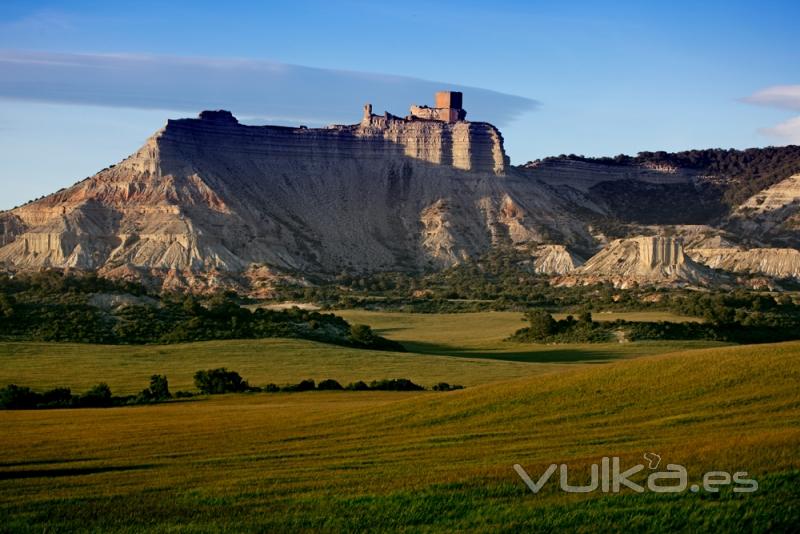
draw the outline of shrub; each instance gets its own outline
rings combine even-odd
[[[350,383],[346,388],[347,390],[356,391],[365,391],[370,389],[369,385],[363,381],[356,381],[358,382]]]
[[[68,407],[72,405],[73,399],[70,388],[63,387],[61,388],[55,388],[46,392],[41,395],[41,399],[39,407]]]
[[[29,387],[21,387],[14,384],[11,384],[0,390],[0,407],[7,409],[27,409],[34,408],[40,400],[41,396],[34,392]]]
[[[281,390],[287,392],[297,392],[310,391],[315,389],[316,385],[314,379],[307,379],[303,380],[297,384],[284,386]]]
[[[365,345],[369,345],[375,342],[376,337],[372,330],[368,325],[358,324],[353,324],[350,329],[350,339],[355,343]]]
[[[327,379],[320,382],[317,387],[318,390],[344,390],[343,386],[337,381],[332,379]]]
[[[556,322],[550,314],[543,310],[537,309],[527,311],[525,316],[529,323],[528,334],[533,339],[544,339],[552,335],[556,332]]]
[[[270,383],[262,389],[265,391],[271,393],[279,392],[280,391],[280,387],[274,383]]]
[[[105,383],[99,383],[91,388],[78,398],[78,405],[85,407],[106,407],[112,405],[112,393],[110,387]]]
[[[195,373],[194,378],[194,382],[197,388],[204,394],[222,394],[227,393],[248,391],[249,385],[236,371],[228,371],[225,367],[208,370],[200,370]]]
[[[151,378],[149,389],[144,391],[148,391],[151,398],[155,400],[164,400],[173,397],[169,391],[167,376],[163,375],[152,375]]]
[[[373,381],[370,385],[370,389],[374,390],[389,391],[415,391],[424,390],[424,387],[414,383],[410,379],[400,378],[398,379],[386,379],[378,381]]]

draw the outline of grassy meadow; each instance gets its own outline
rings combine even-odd
[[[409,352],[403,353],[357,349],[304,340],[282,339],[215,341],[164,345],[106,345],[30,342],[0,342],[0,386],[13,383],[39,389],[65,386],[81,392],[100,381],[107,382],[115,394],[133,394],[144,388],[152,374],[166,374],[173,391],[194,389],[192,378],[195,371],[223,366],[237,371],[254,385],[295,383],[306,378],[318,380],[332,378],[344,383],[404,377],[429,387],[439,382],[471,386],[567,369],[571,366],[719,345],[716,341],[653,341],[629,343],[542,345],[504,341],[508,336],[524,325],[521,313],[493,312],[446,314],[383,313],[348,310],[337,313],[352,323],[370,324],[379,334],[404,344]],[[664,320],[664,313],[633,313],[638,319]]]
[[[454,392],[385,393],[367,392],[225,395],[205,400],[123,408],[0,412],[2,458],[0,467],[0,529],[33,532],[74,530],[106,532],[332,531],[385,530],[427,531],[570,530],[575,532],[697,530],[790,531],[800,522],[800,387],[800,342],[770,345],[725,347],[686,351],[596,365],[570,365],[560,371],[481,385]],[[708,470],[745,471],[760,484],[757,493],[678,493],[565,494],[557,489],[556,475],[538,495],[531,494],[510,467],[519,462],[536,478],[551,462],[568,463],[575,484],[601,456],[620,456],[624,466],[642,463],[643,452],[656,452],[667,462],[685,465],[693,484]]]

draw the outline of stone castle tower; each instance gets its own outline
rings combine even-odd
[[[410,114],[407,119],[437,120],[449,123],[453,123],[464,120],[466,116],[466,111],[462,108],[463,96],[461,92],[451,91],[440,91],[435,94],[435,107],[411,105]]]

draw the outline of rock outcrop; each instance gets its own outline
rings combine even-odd
[[[417,270],[447,266],[490,250],[491,246],[556,240],[592,247],[592,236],[573,215],[573,203],[555,194],[545,185],[508,170],[501,134],[490,124],[459,121],[454,123],[369,115],[360,124],[315,129],[241,125],[229,112],[203,112],[198,119],[171,120],[131,157],[65,190],[1,215],[0,262],[13,269],[64,268],[97,270],[107,276],[150,278],[170,288],[212,289],[229,283],[251,285],[273,279],[277,272],[334,274],[344,271]]]
[[[687,254],[695,261],[715,269],[719,269],[735,273],[762,275],[780,279],[789,278],[800,279],[800,250],[785,248],[757,248],[748,250],[736,248],[697,248],[688,250]]]
[[[639,236],[634,238],[618,239],[613,241],[579,268],[558,280],[558,285],[580,285],[601,282],[611,282],[617,287],[623,288],[635,285],[668,285],[707,285],[712,279],[712,274],[704,267],[686,256],[681,242],[674,238],[656,236],[652,237]]]
[[[561,275],[569,273],[573,271],[584,263],[583,259],[570,251],[563,245],[548,244],[534,247],[531,252],[533,259],[531,262],[531,270],[536,273],[550,275]]]
[[[445,92],[435,108],[415,107],[410,116],[375,115],[368,104],[360,123],[316,128],[243,125],[228,111],[204,111],[198,118],[171,120],[130,157],[73,186],[0,215],[0,268],[13,271],[47,268],[92,270],[108,277],[145,280],[162,288],[204,291],[235,289],[266,297],[279,279],[300,283],[309,277],[382,271],[418,272],[447,267],[507,245],[530,252],[529,268],[536,273],[558,275],[556,282],[568,284],[608,280],[621,287],[634,284],[700,284],[715,280],[712,273],[694,260],[731,271],[779,277],[796,276],[796,248],[800,245],[800,174],[773,185],[723,217],[722,194],[713,179],[672,165],[635,164],[556,158],[521,167],[510,167],[500,131],[488,123],[466,121],[457,93]],[[768,251],[707,252],[708,250],[741,247],[771,247]],[[692,258],[685,256],[680,240],[667,235],[678,236],[692,247]],[[663,237],[629,237],[652,233]]]
[[[795,247],[800,247],[800,174],[795,174],[756,194],[749,198],[735,210],[730,219],[730,230],[746,237],[745,241],[752,246],[757,246],[766,244]]]

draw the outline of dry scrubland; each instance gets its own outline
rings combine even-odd
[[[1,412],[3,463],[0,478],[0,518],[7,529],[84,528],[108,531],[302,529],[474,529],[562,527],[586,531],[631,528],[789,529],[800,517],[797,486],[800,481],[800,343],[716,348],[589,366],[449,393],[330,393],[231,395],[200,401],[130,408]],[[510,468],[515,461],[540,474],[550,462],[566,462],[577,471],[604,455],[621,455],[632,466],[648,450],[687,467],[693,483],[707,470],[747,471],[760,482],[760,491],[751,495],[723,492],[721,496],[636,494],[572,496],[555,491],[552,483],[540,496],[529,493]]]
[[[800,521],[800,342],[686,350],[702,343],[640,343],[562,346],[510,344],[500,341],[522,324],[519,314],[500,313],[425,315],[343,311],[349,321],[369,323],[386,336],[410,343],[411,353],[379,353],[293,340],[235,341],[140,347],[13,343],[0,344],[0,379],[43,388],[66,384],[78,389],[105,378],[120,394],[140,390],[154,371],[169,375],[173,390],[189,388],[193,370],[225,364],[257,384],[330,377],[343,381],[401,376],[429,385],[440,379],[473,387],[450,393],[336,392],[225,395],[190,401],[124,408],[0,412],[0,528],[23,531],[64,530],[116,531],[391,530],[543,530],[561,528],[576,531],[689,529],[787,531]],[[519,462],[537,477],[552,462],[566,462],[577,476],[603,456],[623,456],[623,465],[640,464],[644,452],[658,452],[666,462],[685,464],[694,483],[708,470],[747,471],[761,484],[756,494],[678,494],[567,495],[557,490],[553,479],[538,496],[530,493],[510,467]]]

